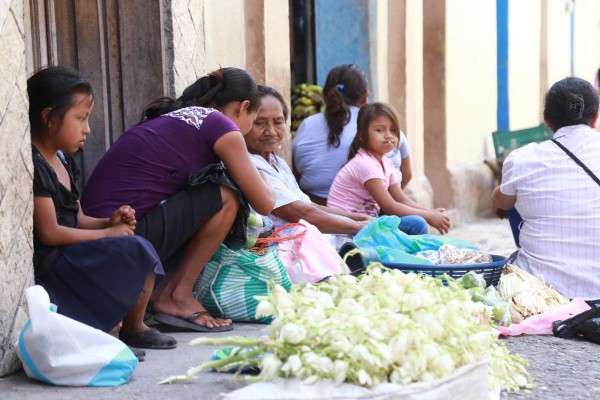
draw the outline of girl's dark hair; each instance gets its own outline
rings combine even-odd
[[[329,130],[327,141],[330,146],[339,147],[340,143],[340,136],[345,125],[349,122],[351,114],[350,115],[349,105],[357,105],[364,97],[367,92],[367,78],[365,73],[357,66],[353,64],[344,64],[335,67],[329,71],[323,91],[323,98],[326,105],[324,114]]]
[[[545,95],[544,118],[550,125],[552,130],[555,132],[561,128],[567,126],[582,124],[589,124],[598,111],[599,107],[599,99],[598,94],[591,84],[587,81],[576,77],[569,77],[556,82]]]
[[[73,106],[73,95],[76,93],[82,93],[93,97],[93,91],[89,82],[77,71],[71,68],[59,66],[55,66],[42,69],[37,72],[27,80],[27,89],[29,101],[29,114],[30,130],[33,135],[39,135],[45,132],[51,119],[58,121],[58,127],[60,127],[63,118],[68,109]],[[42,111],[47,108],[51,109],[44,119],[42,116]]]
[[[155,100],[146,107],[143,112],[142,120],[155,118],[162,115],[182,108],[194,106],[220,108],[233,101],[243,101],[247,100],[251,103],[247,111],[255,111],[259,109],[260,105],[260,96],[254,78],[244,70],[237,68],[229,67],[217,70],[199,79],[194,83],[186,88],[181,96],[175,100],[169,97],[162,97]]]
[[[285,101],[283,97],[278,91],[271,87],[267,86],[258,85],[258,89],[261,98],[267,96],[272,96],[276,98],[281,104],[285,120],[287,120],[289,111]]]
[[[365,148],[369,140],[368,134],[369,136],[368,128],[373,119],[377,116],[383,116],[389,118],[398,138],[400,137],[400,131],[397,117],[392,107],[384,103],[377,102],[364,105],[360,108],[357,119],[357,132],[349,148],[348,157],[349,162],[357,153],[360,148]]]

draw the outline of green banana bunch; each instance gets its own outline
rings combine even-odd
[[[318,85],[307,83],[302,83],[293,87],[291,91],[291,102],[292,106],[291,119],[291,129],[292,137],[294,137],[295,133],[303,119],[311,115],[324,110],[325,106],[322,94],[322,88]]]

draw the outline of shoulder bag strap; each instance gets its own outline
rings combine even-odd
[[[600,180],[588,167],[569,150],[563,145],[555,139],[550,139],[576,162],[579,166],[581,166],[586,173],[600,186]]]

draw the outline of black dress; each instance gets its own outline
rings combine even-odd
[[[57,305],[58,312],[71,318],[104,331],[109,331],[124,317],[138,299],[147,276],[152,271],[160,275],[164,273],[156,251],[148,241],[138,236],[125,236],[86,241],[69,246],[57,247],[46,246],[41,243],[34,229],[34,271],[36,283],[44,287],[47,291],[52,302]],[[77,229],[77,216],[79,195],[75,185],[79,171],[70,155],[58,153],[70,176],[71,192],[60,183],[54,171],[44,159],[36,148],[32,146],[34,170],[33,196],[52,198],[56,211],[57,221],[61,225]]]

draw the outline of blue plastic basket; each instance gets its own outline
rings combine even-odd
[[[488,263],[468,264],[434,265],[414,264],[392,263],[381,263],[386,267],[399,270],[406,272],[422,273],[434,277],[445,275],[458,279],[468,272],[472,271],[483,275],[487,285],[497,285],[502,274],[502,271],[508,261],[506,257],[498,255],[491,255],[493,261]],[[360,248],[360,250],[368,253],[368,255],[358,254],[348,257],[346,262],[353,274],[357,274],[364,270],[371,262],[381,262],[380,258],[377,252],[370,248]],[[346,242],[340,249],[339,254],[343,257],[349,251],[358,248],[353,242]]]

